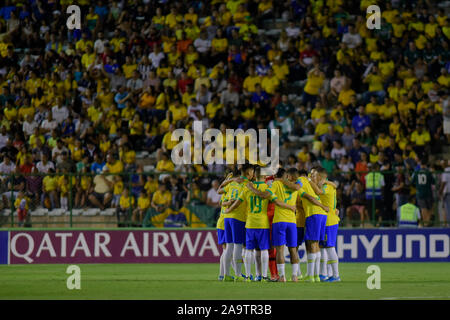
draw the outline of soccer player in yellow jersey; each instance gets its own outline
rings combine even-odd
[[[282,282],[286,282],[285,272],[284,249],[285,244],[288,248],[291,256],[292,272],[292,281],[297,282],[298,280],[297,276],[298,272],[299,261],[297,249],[297,236],[295,210],[297,201],[298,194],[297,190],[286,187],[281,181],[274,181],[271,186],[264,192],[258,192],[258,190],[254,190],[249,186],[255,194],[263,198],[268,199],[276,204],[274,214],[272,229],[272,237],[273,245],[276,249],[276,255],[277,269],[279,273],[279,277],[277,281]],[[293,183],[295,182],[297,170],[292,168],[283,174],[282,178]]]
[[[226,213],[224,220],[224,227],[226,248],[225,253],[225,272],[224,281],[234,281],[230,274],[230,268],[233,259],[235,264],[235,273],[239,278],[242,274],[242,266],[243,260],[242,258],[243,246],[245,242],[245,225],[247,217],[246,210],[246,206],[242,205]],[[241,176],[239,182],[235,179],[223,182],[218,191],[219,194],[227,193],[229,200],[236,200],[245,184],[254,177],[254,167],[248,163],[241,166]]]
[[[255,281],[269,281],[267,275],[269,260],[269,255],[268,251],[270,247],[270,226],[267,211],[270,196],[269,187],[265,182],[261,174],[261,167],[255,168],[255,182],[248,182],[242,189],[238,198],[226,212],[235,209],[245,202],[247,210],[246,231],[246,244],[245,261],[246,281],[251,281],[251,266],[255,259],[255,250],[261,251],[261,270],[257,264]],[[295,212],[295,207],[287,204],[278,199],[273,202],[278,206]]]
[[[321,254],[321,268],[319,277],[322,282],[336,282],[340,281],[338,269],[338,257],[335,249],[339,222],[340,221],[338,213],[336,197],[336,185],[332,182],[327,180],[327,171],[323,168],[317,168],[312,174],[310,184],[319,196],[321,202],[330,208],[327,217],[325,231],[325,239],[319,243]]]
[[[313,282],[319,282],[320,252],[319,241],[324,239],[325,233],[325,227],[327,215],[329,208],[323,205],[319,200],[319,198],[312,188],[307,177],[307,172],[303,170],[299,172],[300,176],[293,185],[291,181],[282,180],[282,183],[291,188],[298,191],[301,199],[303,210],[305,214],[305,231],[304,238],[306,242],[307,260],[307,274],[304,281]]]
[[[220,259],[220,266],[219,281],[223,281],[225,274],[225,253],[226,245],[225,241],[224,222],[225,217],[224,212],[231,203],[228,198],[228,194],[224,192],[221,196],[220,202],[221,208],[220,215],[217,221],[216,228],[217,230],[218,244],[222,246],[223,250]],[[229,173],[223,182],[228,181],[233,177],[233,173]],[[233,267],[234,269],[234,264]]]

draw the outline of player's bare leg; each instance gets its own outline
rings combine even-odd
[[[220,257],[219,276],[219,280],[223,280],[223,279],[225,275],[225,256],[226,244],[222,244],[223,251]]]
[[[284,250],[284,246],[276,246],[276,260],[278,272],[278,275],[279,277],[277,281],[280,282],[286,282],[285,273],[285,269]]]
[[[292,276],[291,280],[294,282],[298,282],[298,275],[299,263],[299,259],[298,252],[296,247],[289,247],[290,259],[292,267]]]

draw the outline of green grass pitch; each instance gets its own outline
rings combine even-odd
[[[343,281],[339,283],[247,283],[221,282],[217,280],[219,264],[80,264],[81,274],[81,290],[69,290],[66,286],[68,275],[66,271],[68,265],[0,265],[0,299],[156,299],[179,300],[212,299],[224,300],[231,299],[290,299],[440,299],[450,299],[450,263],[373,263],[381,267],[381,289],[368,289],[366,283],[369,276],[366,272],[369,263],[341,263],[340,274]],[[285,270],[289,276],[292,269],[288,263]],[[304,274],[306,265],[302,263],[301,268]]]

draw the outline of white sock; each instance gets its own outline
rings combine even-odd
[[[231,276],[230,275],[230,268],[232,264],[233,256],[234,244],[232,243],[228,243],[226,244],[225,255],[225,263],[224,261],[225,271],[224,269],[225,275]]]
[[[307,276],[314,276],[314,268],[316,257],[316,253],[307,253]]]
[[[256,277],[261,276],[261,251],[255,251],[255,273]]]
[[[319,275],[320,271],[320,262],[321,254],[319,250],[316,254],[315,266],[314,271],[314,275],[317,276]]]
[[[225,272],[225,251],[224,249],[220,257],[220,271],[219,275],[222,277],[224,276]]]
[[[333,277],[339,277],[338,264],[339,260],[337,255],[335,247],[330,247],[332,248],[327,248],[328,262],[331,266],[333,272],[332,273]]]
[[[249,277],[251,273],[251,268],[253,263],[254,257],[254,251],[252,250],[245,250],[246,252],[244,261],[246,276]]]
[[[243,245],[241,244],[234,244],[233,257],[233,258],[235,261],[236,270],[235,268],[236,276],[241,276],[242,272],[242,266],[243,262],[242,255]]]
[[[331,265],[329,259],[327,262],[327,267],[328,271],[327,269],[328,273],[327,272],[328,277],[334,276],[333,275],[333,273]]]
[[[285,265],[284,263],[282,264],[277,264],[277,266],[278,272],[280,277],[284,277],[285,275]]]
[[[298,272],[299,268],[299,263],[293,263],[292,266],[292,274],[293,276],[297,276],[299,271]]]
[[[300,262],[296,264],[298,265],[297,269],[297,276],[301,276],[302,274],[300,266]]]
[[[269,255],[268,250],[262,250],[261,253],[261,261],[262,277],[266,278],[267,276],[269,260]]]
[[[320,248],[321,257],[320,262],[320,275],[325,276],[327,276],[328,272],[327,265],[327,258],[326,249],[324,248]]]

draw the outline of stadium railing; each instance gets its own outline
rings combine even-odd
[[[224,173],[162,172],[125,172],[117,174],[106,173],[98,174],[114,181],[114,176],[120,176],[124,186],[135,199],[134,204],[126,210],[118,211],[117,206],[120,198],[113,194],[111,200],[102,208],[90,201],[89,196],[96,196],[91,189],[84,190],[81,184],[81,179],[87,179],[93,185],[96,174],[91,173],[17,174],[2,175],[0,186],[0,227],[12,228],[16,227],[81,228],[142,227],[148,228],[155,227],[215,227],[221,209],[209,206],[196,193],[206,194],[210,188],[210,182],[214,179],[221,181]],[[397,227],[396,200],[395,192],[390,191],[395,181],[396,171],[378,171],[384,176],[385,186],[380,199],[376,199],[374,188],[368,193],[373,195],[366,200],[366,192],[362,177],[369,172],[343,171],[335,171],[329,174],[329,179],[337,182],[337,209],[339,209],[340,225],[344,227]],[[133,179],[138,179],[142,174],[144,186],[150,176],[160,184],[163,177],[175,176],[184,179],[176,186],[179,190],[171,193],[171,204],[162,211],[151,207],[143,211],[142,219],[133,219],[133,212],[136,207],[139,188],[133,186]],[[442,172],[434,171],[432,174],[436,183],[433,186],[431,222],[424,226],[445,226],[445,205],[438,193]],[[361,222],[359,212],[352,207],[352,195],[348,188],[357,188],[350,182],[354,180],[362,182],[360,190],[364,195],[358,205],[366,210],[366,220]],[[25,221],[20,221],[20,201],[15,199],[20,198],[20,189],[25,194],[27,213]],[[404,171],[408,191],[404,198],[415,194],[416,190],[411,181],[412,172]],[[43,185],[52,185],[51,181],[42,182],[46,176],[56,180],[54,192],[48,192]],[[198,188],[188,202],[187,195],[194,181],[197,181]],[[84,192],[85,200],[84,206],[80,206],[80,199]],[[66,207],[61,199],[61,192],[67,200]],[[151,196],[155,193],[156,184],[153,184]],[[114,187],[109,191],[114,194]]]

